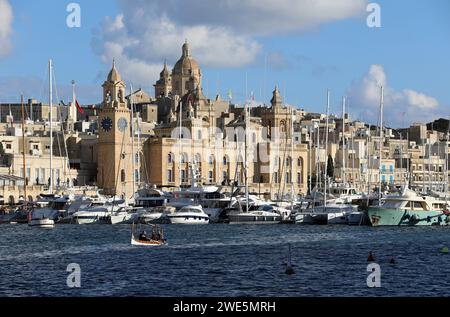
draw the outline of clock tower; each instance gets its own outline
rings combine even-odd
[[[98,114],[98,158],[97,181],[98,187],[103,189],[104,194],[121,196],[125,199],[130,199],[133,195],[132,190],[133,174],[132,163],[133,157],[132,152],[130,131],[131,117],[131,113],[127,106],[125,95],[125,85],[121,78],[113,60],[112,68],[106,80],[103,85],[103,102],[102,107]]]

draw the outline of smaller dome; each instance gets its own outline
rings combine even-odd
[[[115,66],[115,61],[113,58],[113,63],[112,68],[108,75],[108,81],[112,82],[121,81],[121,77]]]
[[[165,78],[169,77],[169,71],[168,71],[166,62],[164,62],[164,67],[162,71],[160,72],[160,76],[161,78]]]

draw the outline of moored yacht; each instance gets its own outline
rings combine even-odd
[[[423,225],[427,226],[432,225],[450,225],[450,213],[447,209],[446,202],[434,197],[420,195],[406,187],[400,194],[389,195],[385,198],[385,202],[380,206],[374,207],[369,207],[368,214],[372,226],[412,226]]]
[[[171,224],[209,224],[209,216],[205,213],[200,205],[188,205],[184,206],[175,212],[167,215],[168,218]]]

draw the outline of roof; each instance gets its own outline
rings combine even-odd
[[[0,174],[0,180],[15,181],[23,181],[23,177],[16,176],[14,175]]]

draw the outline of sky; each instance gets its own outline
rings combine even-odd
[[[47,102],[48,58],[53,60],[58,100],[68,100],[71,96],[71,81],[75,79],[79,103],[88,104],[101,102],[102,86],[114,58],[127,87],[141,88],[154,95],[153,85],[165,60],[171,68],[181,55],[181,47],[185,40],[189,40],[193,56],[202,68],[204,93],[212,99],[219,93],[225,99],[231,89],[233,102],[242,103],[253,93],[256,102],[268,104],[274,87],[278,86],[286,103],[313,112],[326,112],[326,89],[331,91],[331,113],[341,114],[341,98],[346,95],[351,118],[377,123],[381,84],[385,92],[385,124],[394,127],[404,127],[414,122],[428,122],[438,117],[450,117],[450,2],[446,0],[416,0],[376,1],[380,8],[381,27],[370,28],[367,24],[369,0],[215,0],[179,0],[127,1],[121,0],[75,1],[80,7],[80,27],[67,27],[67,7],[72,1],[56,0],[27,1],[23,0],[0,0],[0,103],[17,102],[21,95]]]

